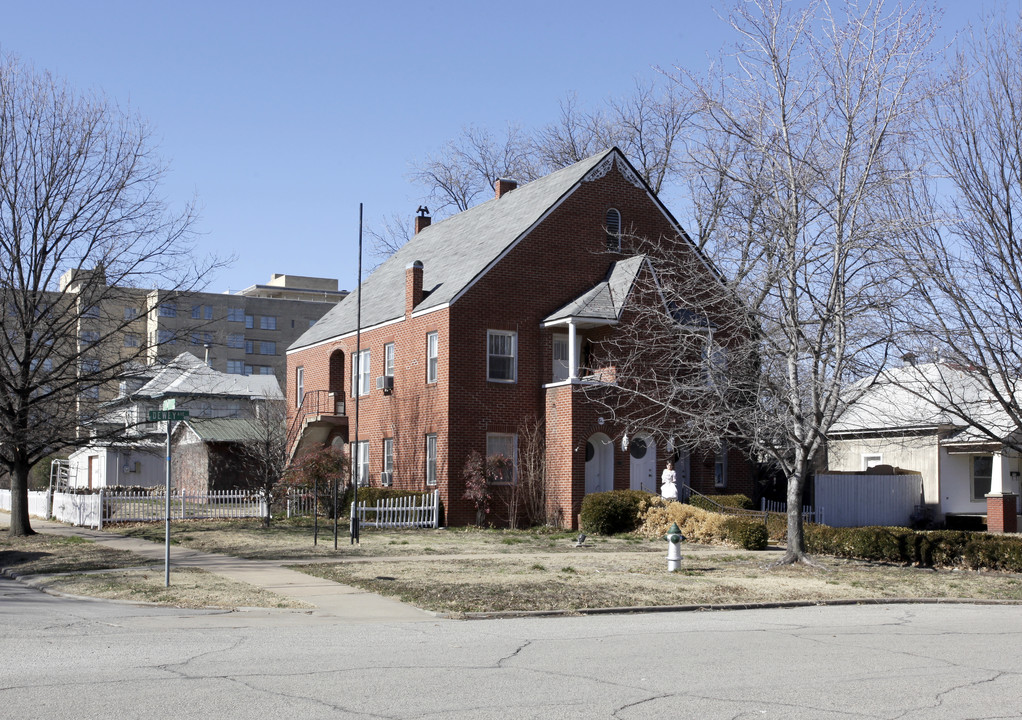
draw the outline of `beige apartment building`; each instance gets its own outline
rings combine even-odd
[[[66,272],[60,282],[60,291],[78,294],[78,342],[80,348],[94,348],[82,354],[104,362],[115,356],[148,365],[171,359],[183,352],[190,352],[221,372],[243,375],[275,375],[282,387],[286,380],[285,349],[348,293],[338,289],[337,279],[274,274],[267,284],[251,286],[237,293],[182,292],[173,290],[107,287],[104,278],[96,276],[103,270]],[[127,387],[93,388],[96,400],[105,401],[125,392]],[[102,299],[92,304],[90,294]]]

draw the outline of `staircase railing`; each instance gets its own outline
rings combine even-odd
[[[331,391],[323,390],[307,391],[300,405],[296,412],[288,429],[286,440],[286,446],[292,454],[295,449],[295,444],[307,418],[311,416],[328,415],[345,416],[345,404],[343,396]]]

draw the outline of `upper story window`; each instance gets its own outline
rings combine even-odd
[[[618,252],[621,250],[621,216],[618,210],[612,208],[607,210],[605,217],[606,241],[608,250]]]
[[[239,333],[229,333],[227,336],[227,341],[226,343],[228,348],[235,348],[240,349],[245,347],[245,339],[243,334]]]
[[[388,343],[384,345],[384,375],[387,376],[393,377],[394,373],[395,343]]]
[[[264,355],[275,355],[276,353],[275,349],[276,345],[275,341],[260,341],[259,345],[260,347],[259,354]]]
[[[427,334],[427,383],[436,383],[438,379],[438,332],[431,332]]]
[[[138,316],[138,309],[134,307],[124,307],[124,320],[129,321],[136,319]]]
[[[231,322],[243,322],[245,319],[244,309],[237,307],[227,307],[227,320]]]
[[[245,374],[245,365],[243,361],[237,360],[227,360],[227,373],[243,375]]]
[[[176,337],[173,331],[167,330],[159,330],[158,332],[157,339],[159,344],[172,344],[176,343]]]
[[[141,343],[139,334],[135,333],[125,333],[123,340],[124,347],[129,348],[139,347]]]
[[[90,305],[83,310],[82,315],[83,318],[98,318],[100,315],[99,305]]]
[[[352,372],[353,384],[352,395],[368,395],[370,391],[370,371],[371,357],[369,349],[365,349],[357,353],[352,353]]]
[[[176,317],[177,313],[176,302],[165,302],[159,305],[158,315],[161,317]]]
[[[277,330],[277,320],[276,316],[260,316],[260,329],[265,330]]]
[[[245,327],[248,329],[254,329],[254,317],[250,315],[244,315]]]
[[[487,380],[495,382],[503,382],[512,383],[516,381],[516,332],[488,330],[487,335]]]
[[[98,342],[100,338],[100,334],[98,331],[90,330],[83,330],[80,334],[80,340],[83,345],[89,345]]]
[[[192,305],[192,313],[191,315],[192,319],[200,319],[201,317],[202,305]]]

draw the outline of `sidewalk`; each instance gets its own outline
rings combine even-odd
[[[170,548],[172,585],[174,567],[195,567],[287,597],[306,602],[316,606],[314,613],[339,617],[354,622],[420,621],[435,620],[435,615],[389,598],[285,568],[282,561],[250,560],[192,550],[174,545]],[[102,531],[33,518],[31,527],[38,532],[61,536],[77,536],[114,549],[126,550],[163,563],[166,546],[141,539],[125,537]]]

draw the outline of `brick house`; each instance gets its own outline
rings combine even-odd
[[[585,493],[632,487],[656,492],[665,461],[677,457],[679,480],[704,493],[752,491],[751,471],[741,452],[678,454],[639,429],[624,443],[625,428],[615,427],[587,396],[600,386],[613,393],[613,368],[599,366],[597,345],[618,323],[627,322],[629,294],[640,274],[654,272],[648,260],[631,249],[628,237],[667,237],[692,258],[693,270],[715,284],[720,279],[620,151],[613,148],[527,184],[497,180],[495,198],[433,225],[425,215],[416,218],[416,236],[287,349],[288,442],[294,454],[326,444],[349,448],[360,482],[414,489],[439,489],[450,526],[474,522],[474,509],[465,499],[462,469],[469,453],[516,455],[523,424],[541,422],[545,437],[547,518],[573,528]],[[355,393],[359,396],[357,439],[355,435]],[[502,523],[499,498],[494,522]]]

